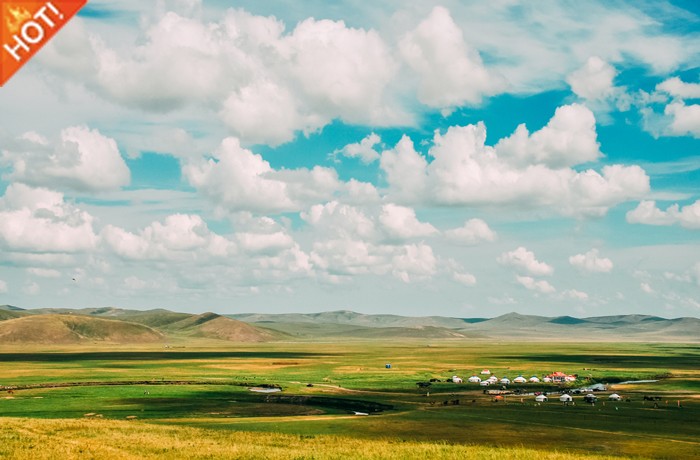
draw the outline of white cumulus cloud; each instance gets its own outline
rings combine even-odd
[[[349,123],[383,126],[411,123],[412,117],[386,90],[397,74],[398,64],[392,56],[390,47],[375,30],[349,27],[342,21],[308,18],[301,21],[288,33],[282,21],[233,8],[220,15],[218,20],[208,21],[189,9],[162,12],[151,21],[142,21],[141,40],[126,51],[109,45],[109,40],[88,32],[81,22],[62,41],[49,47],[43,62],[48,69],[65,76],[79,75],[87,88],[107,100],[152,113],[171,113],[184,108],[192,108],[217,115],[228,129],[247,144],[260,143],[274,145],[293,140],[297,132],[313,133],[337,118]]]
[[[96,247],[97,237],[93,229],[93,216],[64,201],[64,194],[42,188],[35,188],[16,183],[9,186],[0,201],[0,245],[14,251],[36,253],[72,253],[88,251]]]
[[[421,222],[417,219],[415,212],[412,208],[404,207],[389,203],[383,206],[379,216],[379,220],[389,237],[401,240],[406,239],[429,236],[438,233],[437,229],[429,223]]]
[[[184,110],[219,116],[220,122],[246,145],[256,142],[278,144],[293,139],[297,133],[313,133],[335,120],[372,126],[409,126],[429,108],[448,109],[480,103],[484,98],[505,92],[529,94],[560,88],[567,75],[574,90],[582,96],[593,97],[605,93],[611,72],[609,66],[641,66],[645,71],[665,75],[679,68],[690,68],[695,61],[695,42],[691,36],[668,32],[649,7],[593,1],[574,9],[548,2],[545,15],[540,7],[513,8],[496,3],[460,2],[438,7],[428,2],[395,7],[377,4],[314,5],[304,17],[298,8],[283,5],[277,17],[254,14],[241,8],[168,1],[124,6],[140,21],[89,21],[78,18],[39,56],[43,71],[61,76],[50,83],[76,82],[99,97],[106,108],[115,104],[153,114],[174,114]],[[666,11],[669,22],[680,17]],[[380,32],[367,24],[383,24]],[[690,90],[675,89],[671,92],[687,94]],[[348,17],[348,21],[323,19]],[[286,23],[280,17],[294,19]]]
[[[294,205],[287,192],[286,184],[268,177],[273,170],[269,163],[260,156],[242,147],[237,138],[227,138],[222,143],[218,150],[214,152],[214,158],[198,164],[191,164],[183,166],[183,172],[191,184],[206,196],[210,197],[214,201],[231,210],[266,211],[292,209]]]
[[[571,290],[564,291],[562,294],[564,298],[567,298],[575,300],[579,300],[584,301],[589,299],[589,295],[586,293],[575,289],[571,289]]]
[[[613,269],[613,263],[609,258],[600,257],[598,249],[592,249],[584,254],[579,254],[569,257],[569,263],[573,266],[579,269],[587,272],[608,273]]]
[[[183,167],[183,174],[187,179],[201,194],[226,211],[276,212],[298,210],[309,204],[330,199],[341,186],[335,170],[318,166],[312,169],[276,170],[260,155],[242,147],[238,138],[226,138],[214,153],[212,158],[190,163]]]
[[[429,278],[437,273],[437,260],[430,246],[423,244],[415,244],[401,247],[392,259],[392,266],[393,274],[402,281],[406,283]]]
[[[670,118],[670,124],[669,129],[672,134],[681,136],[690,135],[696,138],[700,138],[700,104],[695,104],[687,105],[681,101],[675,101],[665,107],[664,114]]]
[[[345,239],[331,239],[315,242],[310,256],[310,260],[316,270],[329,279],[337,281],[349,280],[353,277],[367,275],[374,275],[378,276],[391,275],[406,283],[411,283],[429,279],[438,273],[438,260],[431,247],[423,243],[417,244],[395,245],[377,244],[359,240]]]
[[[518,247],[517,249],[503,254],[498,258],[498,262],[504,265],[513,267],[530,274],[537,276],[548,276],[553,274],[554,270],[551,266],[543,262],[537,260],[534,253],[528,250],[524,247]]]
[[[326,238],[338,237],[350,239],[358,238],[370,240],[375,239],[376,233],[376,226],[374,221],[367,214],[357,207],[339,203],[338,201],[332,201],[325,204],[320,204],[312,206],[309,211],[301,213],[301,218],[323,234]]]
[[[426,170],[428,166],[427,160],[415,150],[414,142],[405,134],[394,148],[382,152],[380,166],[391,188],[391,195],[403,201],[416,202],[424,198],[425,191],[427,186],[427,174]]]
[[[609,208],[622,202],[641,197],[650,190],[649,178],[640,166],[605,165],[600,172],[590,169],[579,172],[569,167],[551,167],[539,161],[547,161],[560,164],[571,162],[567,155],[566,145],[574,142],[574,135],[561,135],[564,126],[579,126],[557,121],[538,133],[546,133],[541,144],[544,152],[562,152],[560,157],[550,155],[528,164],[513,164],[512,157],[501,158],[498,147],[485,146],[486,130],[484,124],[450,127],[444,135],[436,131],[429,154],[434,159],[430,163],[416,151],[411,140],[405,135],[394,148],[383,152],[380,164],[389,185],[388,195],[392,200],[403,204],[425,202],[443,205],[516,205],[534,207],[547,207],[565,215],[599,216],[605,214]],[[598,153],[595,136],[590,135],[582,145],[590,145],[573,156],[578,161],[595,158],[590,152]],[[569,108],[563,118],[557,115],[552,119],[563,120],[578,112],[590,114],[586,108]],[[528,146],[531,138],[523,137]]]
[[[656,137],[661,136],[690,136],[700,138],[700,105],[696,103],[687,103],[686,99],[695,100],[700,98],[700,83],[684,83],[680,78],[674,77],[664,81],[656,86],[656,90],[650,94],[642,92],[638,102],[644,121],[644,128]],[[661,113],[655,108],[660,104],[664,104],[664,109]]]
[[[0,162],[11,166],[12,172],[8,175],[11,180],[23,182],[32,185],[53,188],[68,188],[80,191],[105,191],[118,189],[130,183],[130,172],[120,153],[115,140],[103,135],[97,130],[82,125],[62,129],[59,141],[54,144],[34,132],[26,133],[9,148],[0,152]]]
[[[341,154],[347,157],[360,159],[364,164],[368,164],[380,159],[380,153],[375,150],[375,146],[379,145],[381,142],[380,136],[374,133],[372,133],[363,139],[358,143],[349,144],[334,152],[336,154]]]
[[[314,131],[328,122],[327,118],[300,113],[299,103],[289,89],[272,81],[256,81],[231,93],[224,101],[220,113],[222,119],[236,135],[250,143],[266,143],[272,145],[277,145],[293,140],[297,131],[302,130],[309,132]]]
[[[402,57],[419,78],[418,96],[420,101],[431,107],[444,108],[480,103],[483,97],[502,92],[506,87],[504,79],[499,75],[486,68],[477,50],[467,45],[462,31],[454,21],[448,9],[437,5],[431,12],[415,29],[407,34],[398,42]]]
[[[580,97],[593,100],[606,98],[612,96],[614,91],[613,81],[617,73],[616,69],[598,56],[591,56],[581,68],[571,73],[566,79],[575,94]]]
[[[664,226],[668,226],[677,224],[690,229],[700,229],[700,200],[681,208],[678,204],[670,205],[665,211],[658,208],[655,201],[641,201],[637,207],[626,214],[626,218],[627,222],[631,223]]]
[[[237,241],[239,242],[241,249],[251,253],[259,253],[276,254],[288,249],[294,248],[295,243],[292,237],[284,232],[279,231],[272,233],[241,233],[236,235]]]
[[[445,231],[445,236],[451,241],[457,244],[466,245],[474,245],[483,242],[492,242],[496,240],[497,236],[495,232],[491,229],[485,221],[476,218],[469,220],[461,227]]]
[[[656,90],[664,92],[675,98],[684,99],[700,98],[700,83],[690,83],[684,82],[678,77],[672,77],[660,83],[656,86]]]
[[[313,249],[310,255],[310,260],[315,266],[331,275],[345,277],[350,276],[371,274],[382,275],[390,271],[390,249],[359,240],[343,239],[332,239],[323,241],[318,241],[313,244]]]
[[[516,276],[516,280],[523,286],[527,289],[530,290],[545,294],[548,294],[556,292],[556,290],[550,283],[545,280],[535,280],[534,278],[526,276]]]
[[[396,67],[388,46],[376,31],[347,27],[343,21],[317,20],[310,18],[299,23],[284,44],[290,47],[284,50],[289,63],[290,76],[296,77],[311,106],[319,113],[324,113],[331,118],[340,117],[350,123],[369,122],[376,125],[384,125],[396,115],[392,110],[384,106],[382,101],[385,88],[393,79]]]
[[[597,160],[602,155],[599,148],[595,126],[595,118],[592,112],[580,103],[559,107],[552,118],[545,127],[531,135],[525,125],[521,124],[512,135],[499,141],[495,148],[500,157],[510,159],[520,165],[543,164],[554,168],[558,168],[576,165]]]
[[[202,259],[206,260],[213,257],[225,257],[235,252],[237,245],[211,232],[200,216],[195,215],[175,214],[167,217],[163,223],[156,221],[136,233],[133,233],[112,225],[108,225],[101,231],[101,236],[106,245],[116,254],[124,259],[135,260],[178,260],[187,261]]]

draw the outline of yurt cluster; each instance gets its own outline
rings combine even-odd
[[[470,383],[477,383],[484,387],[492,385],[504,385],[534,383],[554,383],[556,384],[574,382],[578,379],[578,375],[570,375],[560,372],[555,372],[541,378],[535,375],[528,378],[520,375],[511,380],[506,376],[499,378],[488,369],[483,369],[480,373],[481,376],[474,374],[466,380]],[[457,383],[463,383],[463,379],[456,375],[452,376],[452,382]]]
[[[466,382],[486,387],[499,384],[502,390],[483,390],[486,394],[495,395],[494,401],[502,400],[506,394],[515,394],[523,396],[529,393],[522,393],[522,388],[512,392],[502,387],[514,384],[556,384],[561,385],[578,381],[578,376],[559,372],[555,372],[541,377],[534,375],[528,378],[520,374],[511,380],[507,377],[498,377],[488,369],[483,369],[479,375],[475,374],[468,378]],[[571,390],[563,388],[559,391],[549,392],[534,392],[529,394],[534,395],[536,403],[542,403],[556,397],[561,402],[568,405],[574,401],[571,393],[577,394],[584,393],[583,401],[590,404],[598,403],[598,397],[591,392],[596,391],[604,391],[608,388],[602,384],[596,384],[585,388]],[[620,395],[614,393],[607,396],[609,401],[619,401],[623,399]],[[461,377],[455,375],[450,379],[454,383],[465,383]]]

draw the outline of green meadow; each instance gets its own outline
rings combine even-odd
[[[4,347],[0,353],[0,385],[6,389],[0,397],[0,415],[4,427],[3,458],[30,458],[25,446],[46,437],[55,444],[54,457],[70,458],[75,439],[85,439],[86,455],[100,458],[225,458],[239,438],[259,446],[274,445],[275,458],[340,458],[351,441],[364,445],[365,458],[390,458],[419,458],[431,448],[444,459],[468,456],[464,449],[482,449],[479,458],[531,458],[532,451],[542,458],[566,458],[590,455],[641,458],[700,458],[700,349],[697,345],[621,343],[504,343],[452,341],[354,341],[346,343],[271,343],[234,345],[221,342],[197,342],[177,348],[113,346],[47,348]],[[567,388],[549,384],[511,385],[507,388],[528,394],[509,394],[497,401],[477,384],[446,382],[455,374],[465,379],[486,368],[499,377],[540,376],[556,371],[579,375],[579,380],[570,389],[603,382],[611,385],[594,406],[584,403],[582,395],[574,395],[574,404],[563,405],[555,393]],[[140,434],[153,430],[153,436],[200,442],[204,436],[210,448],[162,452],[144,445],[135,453],[136,445],[121,446],[113,441],[131,430]],[[88,445],[97,438],[112,450],[99,453]],[[280,387],[280,393],[258,393],[248,390],[253,387]],[[547,403],[535,403],[533,392],[551,392]],[[258,449],[240,453],[241,458],[265,458]],[[620,402],[607,401],[613,391],[624,397]],[[659,380],[651,383],[619,384],[638,380]],[[438,379],[422,389],[416,383]],[[644,401],[644,396],[658,396],[659,401]]]

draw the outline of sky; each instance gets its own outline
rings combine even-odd
[[[381,2],[335,1],[93,0],[0,90],[0,303],[25,307],[112,307],[222,313],[320,312],[338,309],[417,316],[494,317],[508,312],[577,317],[640,313],[667,317],[700,316],[700,8],[695,1],[385,1]]]

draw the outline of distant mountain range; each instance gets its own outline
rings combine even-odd
[[[668,342],[700,342],[700,319],[689,317],[670,319],[646,315],[625,315],[579,318],[568,316],[548,317],[510,313],[492,319],[480,318],[456,318],[435,316],[421,317],[407,317],[395,315],[369,315],[348,311],[334,311],[309,314],[243,314],[227,315],[232,318],[282,331],[295,336],[312,337],[340,335],[361,338],[383,334],[368,331],[372,329],[384,329],[387,337],[393,336],[400,330],[404,331],[401,336],[410,336],[409,331],[414,331],[416,338],[427,335],[440,336],[436,332],[447,330],[454,334],[451,338],[491,338],[501,340],[541,339],[546,340],[617,340]],[[446,339],[450,336],[442,334]]]
[[[25,309],[6,305],[0,307],[0,343],[71,343],[94,342],[135,343],[161,341],[213,340],[236,342],[256,342],[329,339],[358,340],[392,339],[467,340],[491,339],[496,340],[625,341],[670,342],[700,342],[700,319],[690,317],[670,319],[646,315],[625,315],[579,318],[569,316],[547,317],[510,313],[494,318],[456,318],[435,316],[413,317],[394,315],[369,315],[346,310],[307,314],[245,314],[223,315],[212,313],[195,314],[179,313],[161,309],[143,311],[114,308],[60,309]]]

